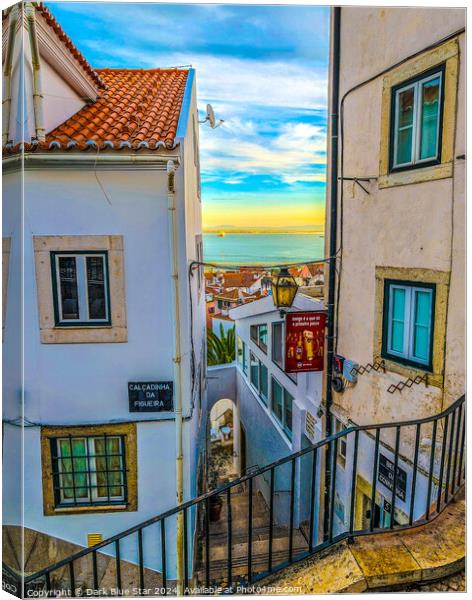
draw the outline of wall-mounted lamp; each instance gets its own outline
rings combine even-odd
[[[287,267],[282,267],[278,273],[278,274],[272,277],[272,293],[274,304],[280,311],[282,318],[285,313],[285,309],[290,308],[292,305],[296,295],[298,288],[295,278],[290,274]]]

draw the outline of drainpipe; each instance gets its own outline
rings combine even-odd
[[[337,207],[338,185],[338,126],[339,92],[340,46],[341,7],[333,7],[332,45],[332,79],[330,117],[331,126],[330,139],[331,156],[330,165],[331,169],[330,184],[330,214],[329,271],[328,304],[327,360],[326,393],[326,410],[325,425],[327,438],[332,434],[332,386],[334,347],[335,290],[336,286],[336,263],[334,259],[337,249]],[[331,478],[331,469],[332,457],[331,444],[328,444],[326,455],[324,501],[324,538],[328,539],[329,525],[329,514]]]
[[[176,495],[177,505],[183,504],[183,427],[182,404],[182,373],[180,305],[178,239],[178,228],[175,197],[175,166],[173,161],[169,160],[167,164],[168,188],[169,232],[171,264],[171,276],[173,283],[173,322],[175,326],[174,351],[174,379],[176,450]],[[184,591],[183,587],[184,559],[184,543],[183,512],[179,512],[177,516],[176,548],[177,570],[177,595],[182,596]]]
[[[19,4],[15,4],[10,10],[9,19],[9,29],[8,38],[5,56],[5,63],[3,73],[3,84],[4,94],[3,107],[2,146],[4,146],[8,143],[11,105],[11,90],[12,66],[15,42],[16,34],[16,28],[19,16]]]
[[[39,50],[36,29],[36,23],[35,18],[36,10],[32,3],[26,3],[25,10],[28,26],[28,31],[32,58],[33,78],[33,100],[35,127],[35,136],[38,141],[45,141],[45,132],[43,114],[43,99],[41,82],[40,61]]]

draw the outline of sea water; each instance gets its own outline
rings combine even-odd
[[[321,260],[324,256],[324,235],[308,233],[304,234],[286,234],[226,233],[223,237],[212,233],[208,233],[203,235],[204,253],[204,262],[245,265],[254,264],[276,265],[286,263],[295,263]]]

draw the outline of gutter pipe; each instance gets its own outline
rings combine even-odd
[[[45,140],[45,131],[43,113],[43,100],[41,80],[40,60],[35,18],[36,10],[32,3],[27,3],[25,9],[28,26],[28,31],[32,58],[33,80],[33,100],[35,127],[35,136],[37,140],[41,142]]]
[[[127,166],[131,167],[148,169],[154,167],[165,171],[169,160],[178,165],[180,161],[180,157],[176,155],[136,154],[121,154],[117,152],[103,153],[84,152],[80,153],[30,152],[32,153],[20,153],[2,158],[3,169],[10,169],[19,168],[23,168],[41,169],[45,167],[54,168],[86,169],[94,168],[98,165],[104,168],[113,168],[118,166],[122,168]]]
[[[336,285],[336,263],[335,259],[337,248],[337,213],[338,191],[338,127],[339,93],[340,49],[341,7],[334,7],[332,15],[332,81],[330,115],[331,128],[330,137],[331,158],[330,163],[331,170],[330,183],[330,222],[329,255],[331,259],[329,263],[328,313],[327,347],[326,408],[325,420],[326,436],[330,437],[332,433],[332,389],[334,346],[335,291]],[[328,537],[329,531],[329,511],[331,482],[332,448],[328,443],[326,454],[324,500],[324,519],[323,528],[325,541]]]
[[[5,56],[5,64],[3,72],[3,86],[4,92],[2,126],[2,146],[5,146],[9,140],[9,135],[11,104],[11,90],[12,68],[17,23],[19,18],[19,4],[14,4],[10,11],[9,18],[9,27],[8,38]]]
[[[167,164],[168,188],[169,232],[171,267],[171,276],[173,283],[173,293],[172,320],[175,329],[174,348],[174,379],[176,452],[176,495],[177,505],[181,505],[183,501],[183,427],[182,404],[182,372],[181,337],[179,273],[178,235],[175,194],[175,163],[170,159]],[[177,520],[176,545],[177,596],[182,596],[184,591],[183,581],[184,567],[184,533],[183,512],[179,511],[176,516]]]

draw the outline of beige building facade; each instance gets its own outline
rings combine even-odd
[[[421,418],[438,414],[465,393],[465,10],[457,9],[342,7],[341,12],[340,41],[337,233],[334,354],[368,369],[356,377],[334,372],[343,390],[332,394],[332,412],[344,425],[391,422]],[[330,213],[327,209],[326,257],[329,253]],[[328,150],[329,171],[333,151],[332,143]],[[328,199],[332,191],[328,185]]]

